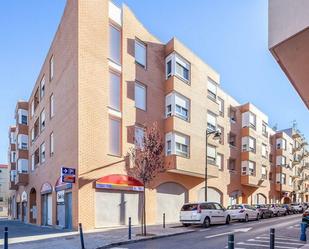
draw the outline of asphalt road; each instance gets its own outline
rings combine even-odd
[[[256,249],[269,248],[269,234],[270,228],[275,228],[276,238],[275,249],[291,249],[300,248],[304,243],[299,240],[301,215],[290,215],[292,216],[287,216],[256,221],[251,221],[246,223],[242,222],[233,223],[229,225],[219,225],[204,229],[198,226],[194,227],[196,231],[192,233],[159,239],[144,241],[137,243],[113,247],[119,249],[127,249],[131,248],[138,249],[222,249],[227,248],[227,244],[228,234],[234,233],[235,237],[235,249]]]

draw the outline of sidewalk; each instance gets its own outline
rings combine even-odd
[[[24,237],[13,238],[9,239],[9,249],[52,249],[56,248],[69,249],[76,249],[80,248],[80,240],[79,233],[75,232],[68,233],[61,233],[40,235]],[[84,233],[85,248],[90,249],[106,248],[110,245],[115,246],[123,244],[128,242],[128,228],[121,228],[113,229],[109,229],[90,231]],[[146,238],[141,236],[135,236],[141,232],[141,227],[132,227],[132,238],[129,243],[139,240],[151,239],[182,234],[187,233],[193,232],[195,230],[183,227],[179,224],[172,224],[174,225],[169,225],[163,230],[162,225],[148,226],[147,229],[147,233],[155,235],[151,236],[147,236]],[[0,245],[3,245],[3,239],[0,243]]]

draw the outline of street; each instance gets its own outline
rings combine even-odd
[[[291,216],[287,216],[257,221],[253,221],[246,223],[233,223],[229,225],[223,225],[213,226],[206,229],[197,226],[194,228],[198,231],[191,233],[177,236],[145,241],[118,247],[112,247],[110,248],[127,249],[131,248],[138,249],[171,249],[169,248],[186,249],[190,248],[195,249],[220,249],[227,248],[227,242],[228,234],[233,233],[235,234],[235,249],[254,249],[269,248],[269,232],[270,228],[275,228],[276,238],[276,248],[281,249],[290,249],[299,248],[305,244],[299,240],[300,225],[301,217],[300,215],[293,215]]]

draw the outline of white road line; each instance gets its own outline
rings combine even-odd
[[[236,243],[239,245],[245,245],[254,246],[261,247],[265,247],[269,248],[269,245],[265,245],[250,243],[242,242]],[[290,247],[280,246],[276,245],[275,248],[278,249],[276,248],[289,249],[297,249],[297,247]]]
[[[293,241],[298,242],[300,241],[296,239],[292,239],[281,237],[275,237],[275,240],[282,240]],[[263,236],[260,236],[255,238],[259,239],[269,239],[269,237]]]
[[[278,243],[280,244],[295,245],[305,245],[302,243],[289,242],[285,241],[276,241],[275,239],[275,243],[278,244]],[[269,243],[269,240],[259,240],[253,239],[249,239],[246,241],[254,242]]]

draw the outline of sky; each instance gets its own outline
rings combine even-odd
[[[181,41],[221,75],[221,87],[228,93],[241,103],[251,102],[269,116],[269,123],[271,127],[276,125],[278,129],[289,128],[295,119],[299,128],[309,139],[309,119],[308,110],[268,50],[268,0],[215,0],[196,0],[192,1],[182,0],[114,0],[118,4],[124,3],[128,5],[138,18],[150,32],[163,42],[168,42],[172,37],[176,37]],[[7,163],[8,133],[8,126],[15,123],[14,112],[17,100],[22,99],[28,100],[62,15],[66,0],[29,0],[25,1],[15,0],[1,2],[0,13],[0,115],[0,163]]]

